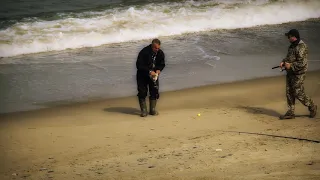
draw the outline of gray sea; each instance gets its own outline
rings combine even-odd
[[[0,113],[6,113],[44,108],[65,104],[136,95],[135,72],[135,63],[138,52],[150,43],[153,38],[159,38],[162,42],[162,49],[166,56],[166,67],[160,77],[160,92],[213,84],[280,75],[285,75],[277,69],[271,70],[285,57],[289,43],[284,33],[293,28],[299,29],[302,39],[309,47],[309,71],[320,70],[320,53],[319,49],[320,41],[320,0],[314,0],[196,0],[191,1],[181,0],[94,0],[90,1],[78,0],[65,1],[61,0],[27,0],[23,1],[13,0],[4,0],[0,10]]]

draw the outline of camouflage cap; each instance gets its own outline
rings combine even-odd
[[[289,32],[285,33],[285,36],[290,36],[288,35],[293,36],[297,38],[300,38],[300,35],[298,30],[296,29],[291,29]]]

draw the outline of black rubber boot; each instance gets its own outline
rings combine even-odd
[[[151,115],[155,115],[153,116],[158,115],[158,112],[156,110],[156,106],[157,100],[149,100],[150,107],[150,111],[149,114]]]
[[[284,119],[294,119],[295,118],[295,114],[291,111],[287,111],[285,114],[280,116],[279,119],[283,120]]]
[[[317,105],[313,105],[315,106],[309,107],[310,114],[309,117],[312,118],[314,118],[316,116],[317,112]]]
[[[141,116],[142,117],[146,117],[148,113],[147,114],[147,109],[146,100],[144,99],[139,99],[139,103],[141,111],[140,117]]]

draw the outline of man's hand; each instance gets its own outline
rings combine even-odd
[[[156,72],[159,76],[160,74],[160,70],[157,70]]]
[[[155,76],[156,74],[156,72],[152,71],[150,73],[151,76]]]
[[[283,67],[285,63],[283,62],[280,63],[280,68],[284,68]]]
[[[291,68],[291,64],[290,63],[286,63],[284,64],[286,69],[290,69]]]

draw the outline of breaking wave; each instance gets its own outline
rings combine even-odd
[[[235,0],[223,1],[225,0],[203,1],[184,1],[160,3],[153,3],[137,6],[131,6],[108,9],[101,11],[89,11],[78,13],[57,13],[54,20],[46,20],[36,17],[23,19],[0,31],[0,57],[7,57],[25,54],[78,48],[99,46],[104,44],[117,43],[140,40],[163,36],[179,35],[183,33],[206,31],[218,29],[232,29],[252,27],[262,25],[278,24],[296,21],[303,21],[312,18],[320,18],[320,0],[307,0],[303,1],[293,0],[284,0],[280,1],[270,0],[258,0],[254,1],[246,0]]]

